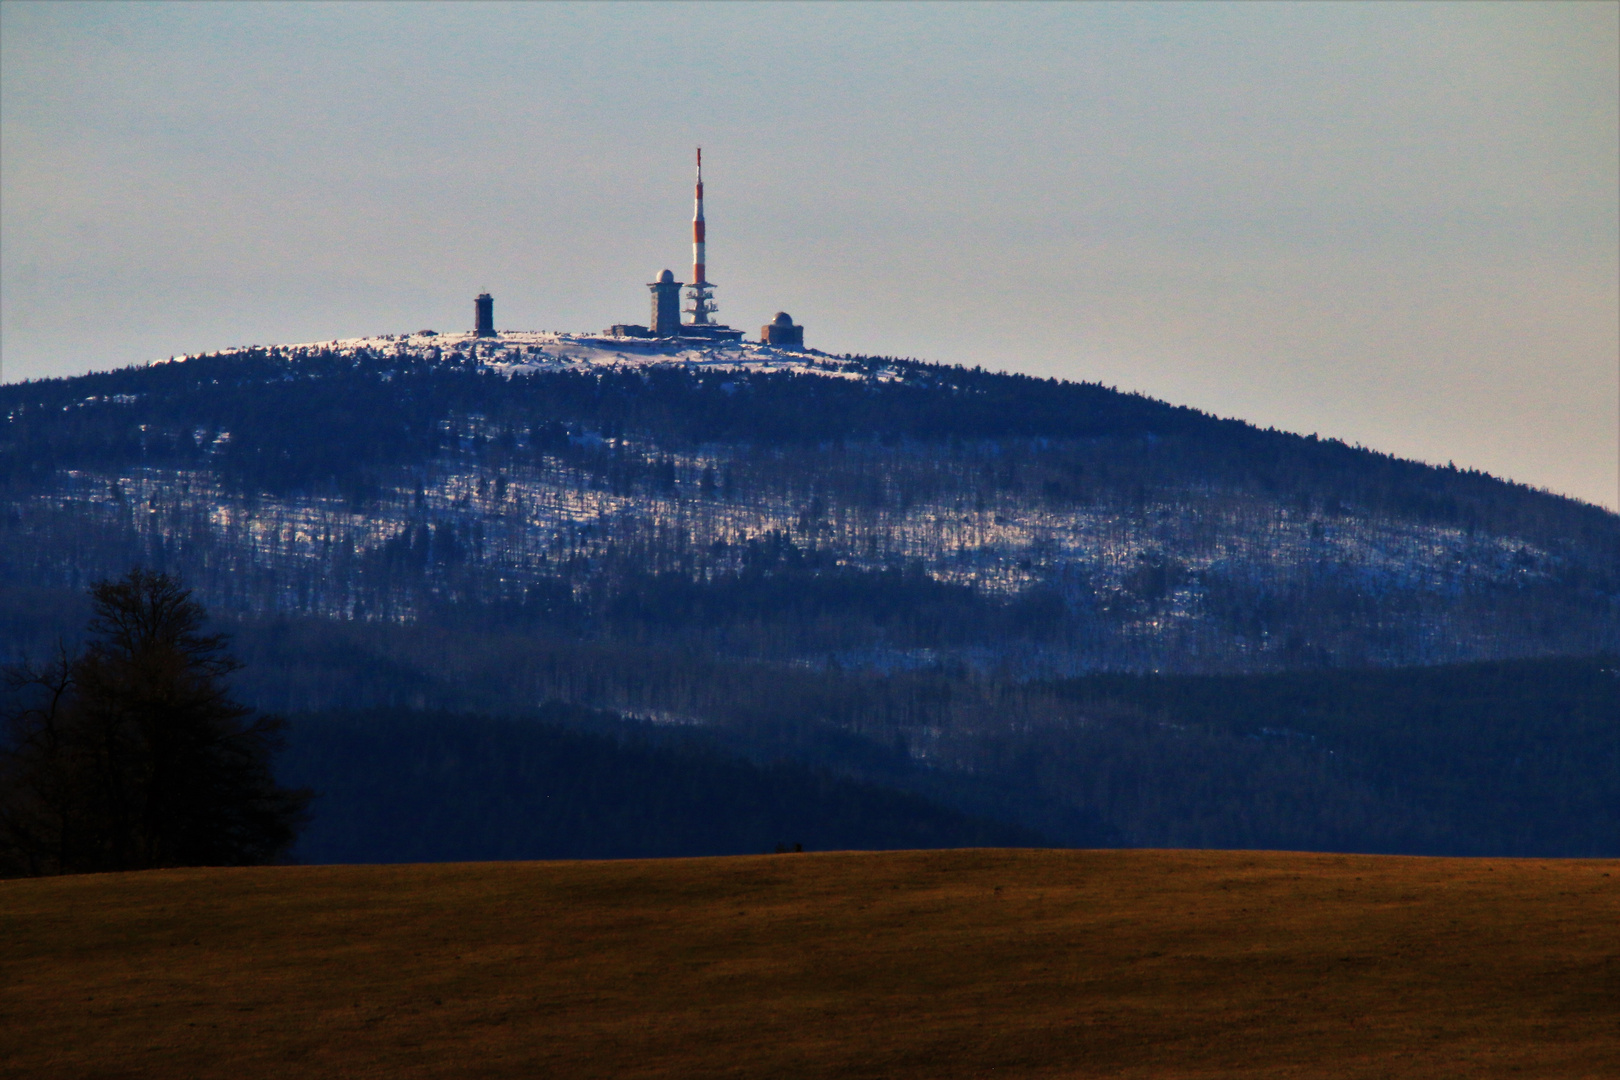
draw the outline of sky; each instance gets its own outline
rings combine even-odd
[[[709,271],[724,320],[754,333],[780,309],[791,313],[815,349],[919,358],[1101,383],[1257,423],[1494,474],[1620,509],[1620,4],[1304,4],[259,4],[2,3],[0,15],[0,379],[59,376],[234,346],[471,327],[474,294],[492,292],[498,328],[583,331],[647,319],[647,285],[664,267],[689,277],[692,151],[704,146]]]

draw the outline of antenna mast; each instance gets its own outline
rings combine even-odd
[[[701,147],[697,151],[697,165],[695,195],[695,209],[693,223],[693,279],[687,290],[687,299],[692,303],[684,310],[692,315],[692,325],[707,325],[711,323],[710,316],[719,310],[712,297],[713,285],[706,280],[705,228],[703,202],[703,186],[701,172]]]

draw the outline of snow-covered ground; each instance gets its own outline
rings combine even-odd
[[[267,347],[273,353],[294,358],[326,353],[354,357],[406,357],[429,362],[472,360],[508,376],[520,373],[669,366],[692,370],[795,372],[833,377],[894,379],[900,376],[894,367],[869,365],[810,350],[791,350],[756,342],[705,342],[686,339],[643,339],[537,331],[505,331],[493,337],[478,337],[469,332],[440,334],[424,332],[343,339]],[[234,352],[261,346],[247,346],[223,351]],[[192,356],[178,356],[172,362],[183,362]]]

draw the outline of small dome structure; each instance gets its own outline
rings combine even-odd
[[[783,312],[778,312],[771,323],[765,324],[761,329],[761,342],[767,344],[793,349],[803,350],[803,327],[793,324],[790,314]]]
[[[658,279],[660,283],[672,283],[674,280],[672,272],[667,269],[663,270]]]

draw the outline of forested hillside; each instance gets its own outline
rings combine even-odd
[[[180,573],[237,641],[244,699],[304,718],[366,715],[376,746],[350,755],[376,768],[343,790],[384,791],[408,747],[423,762],[457,757],[458,719],[475,713],[515,740],[545,702],[621,713],[635,734],[625,760],[670,762],[664,733],[679,732],[703,770],[734,758],[889,789],[1061,844],[1215,845],[1445,853],[1599,854],[1619,852],[1620,516],[1471,471],[1423,466],[1329,440],[1265,430],[1105,388],[885,359],[722,348],[671,353],[551,335],[507,335],[491,343],[437,335],[236,352],[0,390],[0,647],[37,654],[82,622],[82,586],[138,565]],[[483,792],[520,806],[541,775],[496,771]],[[809,786],[794,812],[868,797]],[[389,750],[379,715],[414,733]]]
[[[613,362],[542,363],[544,349],[440,341],[427,353],[401,344],[244,352],[0,389],[0,568],[24,581],[65,586],[136,562],[182,572],[216,608],[346,619],[451,623],[461,619],[589,640],[693,643],[718,654],[882,669],[944,660],[1042,675],[1108,670],[1243,671],[1322,665],[1418,663],[1620,649],[1620,518],[1601,509],[1468,472],[1422,466],[1325,440],[1265,430],[1095,386],[867,358],[760,360],[715,349],[701,363],[651,356]]]
[[[840,685],[836,678],[760,680],[753,697],[713,702],[707,723],[635,720],[560,705],[503,717],[411,709],[296,715],[283,780],[323,791],[301,855],[321,862],[742,853],[798,841],[811,849],[1026,844],[1254,848],[1466,855],[1612,856],[1620,852],[1620,660],[1610,658],[1228,677],[1102,676],[1020,687],[914,675]]]

